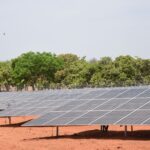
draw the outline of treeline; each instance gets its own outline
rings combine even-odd
[[[28,90],[28,87],[32,87],[33,90],[37,89],[38,90],[54,88],[71,88],[94,87],[127,86],[142,85],[146,85],[150,84],[150,59],[143,59],[135,57],[128,56],[119,56],[114,60],[109,57],[103,57],[98,60],[94,59],[87,61],[85,57],[81,58],[76,55],[72,54],[65,54],[57,55],[50,53],[45,52],[41,53],[37,52],[29,52],[25,53],[18,57],[9,61],[4,62],[0,62],[0,91],[4,90],[8,91],[13,88],[16,90]]]

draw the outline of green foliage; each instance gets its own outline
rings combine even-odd
[[[28,52],[14,59],[9,62],[0,62],[0,89],[4,88],[9,91],[10,86],[18,87],[16,89],[21,89],[26,88],[31,85],[33,89],[62,88],[69,88],[94,87],[98,87],[121,86],[126,86],[146,84],[146,85],[150,84],[150,59],[143,59],[135,57],[128,56],[120,56],[113,60],[109,57],[103,57],[99,60],[93,59],[89,61],[86,61],[85,57],[81,58],[76,55],[72,54],[62,54],[57,56],[54,54],[44,52],[40,53]]]
[[[62,60],[64,62],[64,66],[67,66],[71,63],[79,60],[79,57],[77,55],[73,54],[60,54],[62,55],[58,55],[58,58]]]
[[[10,87],[10,86],[12,82],[11,69],[11,63],[7,61],[8,62],[0,62],[0,90],[1,92],[1,88],[4,87],[5,87],[8,92]]]
[[[19,57],[13,60],[12,61],[13,77],[14,81],[17,86],[25,85],[28,86],[32,86],[34,91],[35,85],[40,88],[48,87],[51,81],[52,83],[53,81],[55,72],[62,67],[63,63],[63,62],[54,55],[50,53],[39,53],[30,52],[23,54]],[[45,87],[42,87],[43,86]]]

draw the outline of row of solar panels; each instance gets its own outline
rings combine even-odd
[[[74,125],[97,124],[150,124],[150,89],[149,85],[144,87],[117,88],[82,89],[72,90],[61,90],[38,92],[0,93],[0,101],[6,100],[10,104],[5,111],[0,112],[0,116],[19,116],[34,115],[38,115],[42,117],[27,123],[25,126],[29,126],[54,125]],[[64,116],[68,115],[69,117]]]
[[[78,110],[87,110],[92,109],[91,106],[98,105],[105,102],[106,101],[111,98],[113,100],[111,100],[114,106],[117,105],[114,103],[122,103],[125,97],[126,98],[132,98],[146,89],[148,88],[144,87],[139,88],[125,88],[101,89],[75,90],[64,93],[65,92],[61,93],[63,91],[58,91],[53,93],[48,91],[44,93],[40,92],[26,93],[19,93],[16,95],[17,93],[14,94],[14,92],[11,96],[10,98],[7,94],[7,99],[12,100],[7,109],[1,113],[0,114],[2,116],[8,115],[9,116],[30,115],[28,114],[38,115],[49,112],[50,111],[54,111],[60,110],[58,111],[63,111],[67,109],[71,109],[77,105],[77,106],[83,104],[83,106]],[[137,97],[148,97],[149,91],[148,91],[141,94]],[[25,94],[30,94],[26,96],[25,95]],[[106,110],[109,109],[107,106]],[[15,97],[13,97],[13,94],[15,95]],[[110,105],[109,103],[106,105]],[[89,102],[86,104],[84,103]],[[141,100],[140,100],[138,101],[143,101]]]
[[[51,112],[37,119],[36,119],[24,124],[23,126],[54,126],[73,125],[95,125],[97,124],[106,125],[112,124],[117,125],[115,124],[122,125],[150,125],[150,110],[145,110],[127,111],[117,111],[113,110],[115,111],[98,111],[80,112]]]
[[[92,110],[97,111],[106,110],[108,111],[113,109],[120,110],[134,110],[147,103],[147,105],[142,107],[141,109],[146,109],[146,110],[150,108],[150,104],[149,102],[150,98],[137,98],[129,99],[111,98],[113,99],[101,100],[81,100],[63,101],[55,101],[57,102],[51,101],[53,103],[46,103],[48,102],[42,103],[42,106],[38,105],[38,107],[37,107],[30,105],[24,105],[27,107],[22,108],[22,107],[7,109],[1,112],[0,111],[0,116],[19,116],[40,115],[38,116],[43,115],[52,111],[62,111],[60,112],[67,111],[90,111]]]

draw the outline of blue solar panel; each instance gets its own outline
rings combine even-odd
[[[141,124],[145,124],[149,122],[150,115],[149,111],[150,111],[150,86],[146,86],[142,87],[135,87],[113,88],[97,88],[66,90],[56,90],[33,92],[20,92],[0,93],[0,102],[5,102],[0,104],[5,106],[5,110],[0,112],[0,116],[19,116],[36,115],[41,117],[24,125],[58,125],[75,125],[98,124]],[[145,115],[142,119],[141,114]]]

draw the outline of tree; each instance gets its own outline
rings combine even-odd
[[[141,78],[137,65],[136,61],[137,61],[136,59],[128,55],[126,56],[120,56],[115,59],[114,64],[117,69],[118,67],[119,72],[119,76],[118,80],[120,83],[120,84],[124,86],[135,85],[138,83],[140,78]]]
[[[64,68],[56,73],[55,76],[55,77],[60,84],[60,85],[70,87],[68,88],[83,87],[88,86],[89,82],[94,71],[93,64],[88,63],[85,59],[86,58],[80,58],[76,59],[72,59],[74,60],[68,62],[67,60],[67,63],[65,62]]]
[[[9,91],[10,87],[11,83],[12,85],[11,71],[11,62],[7,61],[5,62],[0,62],[0,90],[1,92],[1,88],[4,87],[5,87],[6,91]]]
[[[43,88],[48,88],[50,83],[53,82],[55,72],[62,67],[62,61],[56,57],[56,55],[49,53],[45,53],[47,52],[41,53],[37,52],[37,53],[32,52],[28,52],[28,53],[23,54],[19,57],[13,60],[12,60],[13,78],[14,79],[17,86],[23,85],[28,86],[32,86],[33,90],[35,90],[35,86],[42,86],[39,84],[42,84]]]
[[[64,66],[70,65],[69,64],[79,60],[79,57],[78,56],[74,54],[69,53],[67,54],[62,54],[58,55],[58,58],[62,60],[64,62]]]
[[[41,53],[37,52],[29,52],[24,54],[10,61],[6,62],[0,62],[0,91],[3,87],[3,89],[9,90],[11,86],[15,86],[18,89],[27,89],[28,86],[32,86],[33,90],[37,89],[54,88],[71,88],[80,87],[78,88],[85,87],[98,87],[121,86],[125,86],[146,84],[150,84],[150,59],[143,59],[136,57],[132,57],[128,55],[126,56],[120,56],[113,60],[109,57],[103,57],[99,60],[93,59],[89,61],[86,60],[85,57],[81,58],[74,54],[62,54],[57,56],[54,54],[45,52]]]

